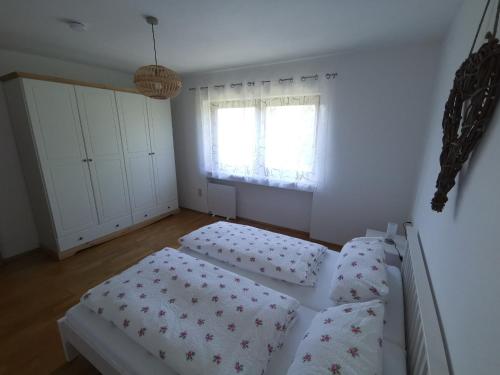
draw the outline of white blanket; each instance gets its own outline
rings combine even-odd
[[[299,303],[294,299],[262,286],[248,279],[185,254],[167,248],[145,258],[139,263],[90,290],[82,297],[81,302],[96,313],[114,324],[136,342],[157,357],[165,361],[171,369],[181,374],[260,374],[264,372],[272,352],[279,348],[288,328],[294,319]]]
[[[307,241],[259,229],[254,227],[220,221],[216,223],[198,229],[179,239],[181,245],[194,251],[228,263],[249,271],[262,274],[277,279],[306,286],[314,286],[317,276],[317,272],[327,248],[321,245]]]

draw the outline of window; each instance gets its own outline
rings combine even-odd
[[[235,179],[262,184],[293,187],[308,190],[314,188],[317,126],[319,95],[310,96],[290,96],[245,100],[232,100],[214,101],[209,103],[210,119],[210,162],[209,175],[213,177]]]
[[[266,136],[265,138],[266,168],[285,171],[301,173],[313,173],[314,160],[316,117],[316,105],[293,105],[291,106],[270,106],[266,108]]]
[[[217,157],[219,164],[228,170],[239,170],[253,164],[254,153],[256,149],[256,136],[257,132],[256,123],[256,107],[242,107],[240,108],[221,108],[217,109],[217,135],[218,153]]]

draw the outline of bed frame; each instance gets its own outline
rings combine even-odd
[[[76,358],[79,354],[87,359],[101,374],[109,375],[132,374],[118,363],[104,353],[106,353],[85,337],[80,335],[71,328],[68,324],[65,316],[57,321],[66,361],[69,362]]]
[[[435,301],[428,270],[417,229],[411,225],[406,225],[408,248],[402,263],[402,273],[404,290],[405,312],[407,355],[407,368],[410,375],[450,375],[444,338],[441,327],[438,310]]]
[[[446,349],[436,305],[423,252],[420,243],[418,232],[414,226],[406,226],[408,246],[402,265],[402,272],[405,308],[407,356],[407,367],[409,375],[451,375],[448,364]],[[129,372],[111,358],[106,356],[104,351],[97,347],[85,337],[77,334],[67,323],[65,316],[58,321],[62,343],[67,361],[71,361],[80,353],[86,358],[103,374],[125,374]]]

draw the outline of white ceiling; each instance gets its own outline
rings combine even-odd
[[[151,32],[141,15],[152,14],[160,19],[157,34],[159,62],[182,73],[286,60],[360,48],[436,39],[444,32],[462,0],[236,0],[2,0],[0,15],[0,47],[132,72],[139,66],[153,62]],[[79,33],[71,30],[60,19],[76,19],[89,24],[88,31]]]

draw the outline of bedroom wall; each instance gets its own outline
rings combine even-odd
[[[20,164],[9,118],[5,95],[2,88],[0,92],[0,173],[2,177],[0,185],[0,255],[5,258],[31,250],[38,247],[38,236],[35,226]],[[22,71],[41,74],[53,75],[67,78],[102,83],[107,83],[123,87],[132,87],[132,75],[107,69],[80,64],[28,54],[5,50],[0,50],[0,76],[15,71]]]
[[[412,215],[419,231],[439,309],[453,369],[455,374],[497,374],[500,367],[499,348],[500,326],[498,322],[500,307],[500,279],[498,275],[500,263],[500,248],[498,238],[500,203],[499,193],[500,179],[500,112],[498,108],[488,130],[468,165],[460,174],[456,185],[448,195],[448,201],[442,214],[431,211],[430,205],[439,168],[439,157],[442,145],[441,140],[442,135],[441,124],[445,103],[452,85],[455,71],[467,56],[486,0],[464,2],[445,40],[433,103],[432,112],[417,195],[414,203]],[[494,18],[494,10],[490,10],[485,22],[491,30]],[[486,32],[486,27],[480,33],[481,39]],[[491,2],[491,8],[496,8],[496,2]]]
[[[340,244],[355,236],[363,235],[367,227],[384,230],[388,221],[403,222],[409,218],[416,184],[416,173],[424,140],[424,126],[428,121],[430,99],[437,60],[438,44],[430,42],[418,45],[388,47],[346,53],[305,60],[186,76],[184,87],[202,86],[225,82],[239,82],[243,80],[276,79],[282,77],[335,71],[340,74],[330,85],[333,97],[331,131],[327,141],[326,183],[324,189],[313,194],[238,183],[238,215],[243,217],[310,232],[313,238]],[[202,172],[200,131],[196,126],[194,94],[186,89],[173,102],[173,121],[180,204],[184,207],[206,212],[206,180]]]
[[[381,49],[356,54],[339,56],[332,62],[339,74],[338,80],[333,87],[332,124],[328,142],[327,164],[324,187],[313,194],[311,236],[325,241],[342,244],[354,237],[364,235],[367,228],[385,231],[388,222],[401,223],[407,221],[410,215],[417,178],[416,170],[420,164],[421,153],[424,143],[424,136],[429,114],[430,97],[436,72],[438,44]]]
[[[202,151],[203,146],[200,130],[197,126],[194,97],[193,93],[185,88],[210,85],[223,82],[259,79],[259,77],[267,77],[271,74],[277,75],[276,68],[282,76],[291,74],[298,69],[288,64],[280,64],[276,66],[263,66],[246,69],[240,69],[184,76],[184,89],[179,96],[172,101],[172,111],[179,200],[180,206],[202,212],[207,212],[206,192],[207,181],[202,170]],[[237,208],[238,216],[303,231],[309,231],[311,214],[312,192],[306,192],[274,188],[242,183],[224,182],[237,187]],[[308,68],[315,69],[314,65]]]

